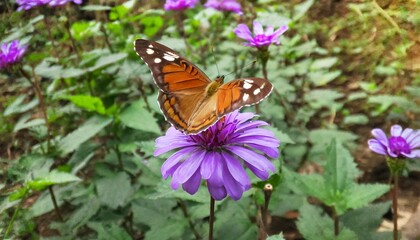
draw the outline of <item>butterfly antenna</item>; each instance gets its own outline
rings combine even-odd
[[[249,66],[250,65],[254,64],[258,61],[257,60],[253,60],[253,61],[243,66],[240,70],[241,70]],[[225,76],[225,77],[236,72],[236,70],[235,70],[231,72],[223,76]]]
[[[216,67],[218,74],[218,76],[220,76],[220,72],[217,64],[217,60],[214,53],[214,48],[212,47],[210,48],[215,62]]]

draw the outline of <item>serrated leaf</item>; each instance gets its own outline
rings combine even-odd
[[[95,182],[99,200],[104,204],[113,209],[117,208],[124,205],[133,192],[130,181],[130,178],[126,172],[122,172],[112,176],[110,176],[96,180]]]
[[[201,187],[194,195],[191,195],[182,190],[183,189],[173,190],[170,186],[170,184],[168,180],[163,180],[157,184],[156,187],[156,192],[145,196],[149,199],[157,199],[178,198],[186,200],[188,200],[201,203],[207,203],[209,202],[208,191],[204,188]]]
[[[139,100],[134,102],[119,115],[119,117],[122,123],[129,127],[143,131],[156,133],[157,135],[161,135],[161,131],[157,122],[152,113],[147,110],[145,104],[143,100]]]
[[[276,137],[276,138],[280,140],[280,145],[287,144],[295,144],[295,142],[291,139],[289,135],[285,133],[274,127],[270,127],[266,127],[266,128],[273,132]]]
[[[88,95],[74,95],[72,96],[68,96],[63,99],[67,99],[72,102],[72,103],[78,107],[90,112],[96,112],[102,115],[106,115],[106,110],[102,101],[99,97],[96,97]]]
[[[357,168],[348,150],[342,146],[342,144],[333,139],[327,149],[327,161],[324,170],[323,178],[325,179],[326,187],[333,195],[332,198],[336,194],[340,195],[351,188],[354,183],[353,181],[360,173]]]
[[[358,235],[358,239],[368,240],[387,239],[391,239],[391,234],[389,233],[389,237],[379,236],[377,230],[383,221],[383,217],[389,209],[391,204],[389,201],[384,203],[374,204],[369,206],[351,211],[341,216],[340,219],[344,225],[353,231]]]
[[[336,237],[333,230],[334,223],[332,219],[325,214],[323,216],[321,209],[308,204],[305,204],[302,208],[298,209],[300,214],[297,222],[297,226],[300,232],[306,240],[317,240],[321,239],[326,240],[352,240],[357,239],[357,235],[352,231],[342,226],[339,233]]]
[[[64,155],[71,152],[78,148],[80,145],[94,136],[98,133],[105,127],[112,122],[112,118],[98,116],[94,116],[87,120],[84,124],[74,131],[59,141],[59,148]]]
[[[145,240],[153,240],[157,239],[162,240],[177,239],[181,239],[184,234],[184,233],[188,226],[188,223],[185,218],[184,219],[180,219],[177,221],[169,221],[166,223],[162,225],[158,226],[153,226],[151,230],[147,231],[145,235]]]
[[[376,199],[384,194],[389,191],[389,186],[384,184],[364,184],[362,185],[354,185],[350,190],[347,196],[347,202],[348,208],[353,208],[355,209],[366,206],[367,204]]]

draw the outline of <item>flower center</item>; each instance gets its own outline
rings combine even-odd
[[[400,153],[404,153],[408,154],[412,152],[411,151],[410,147],[404,138],[400,136],[396,137],[391,137],[387,140],[389,140],[389,146],[391,151],[395,154],[399,156],[402,154]]]
[[[209,151],[216,151],[226,145],[226,144],[232,136],[236,128],[237,122],[235,119],[233,122],[226,121],[222,118],[213,126],[199,134],[195,135],[190,135],[191,140],[201,145],[205,149]]]
[[[270,37],[265,35],[266,34],[258,34],[260,35],[255,35],[254,40],[260,43],[264,43],[268,41],[268,42],[270,41]]]

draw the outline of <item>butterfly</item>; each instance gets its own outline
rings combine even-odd
[[[155,82],[159,89],[158,98],[158,102],[161,109],[166,120],[170,123],[177,129],[187,134],[197,134],[205,130],[214,124],[225,115],[244,106],[257,104],[270,94],[273,88],[272,84],[264,78],[243,78],[224,83],[224,76],[219,76],[213,81],[196,66],[173,50],[159,43],[143,39],[137,39],[134,43],[134,49],[147,65],[150,69]]]

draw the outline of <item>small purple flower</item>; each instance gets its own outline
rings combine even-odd
[[[391,128],[391,136],[388,138],[383,130],[376,128],[372,130],[372,134],[375,138],[368,141],[369,148],[376,153],[394,158],[420,158],[420,149],[416,149],[420,147],[420,130],[414,130],[410,128],[406,128],[404,131],[400,125],[393,125]]]
[[[60,6],[65,4],[69,2],[72,2],[76,4],[77,4],[81,5],[83,0],[50,0],[50,2],[48,4],[51,6]]]
[[[19,11],[24,10],[28,10],[34,7],[41,6],[46,4],[50,2],[52,0],[16,0],[16,2],[19,6],[17,10]]]
[[[235,0],[208,0],[204,6],[208,8],[212,8],[221,11],[228,11],[233,12],[237,14],[242,14],[241,7],[240,3],[239,3]]]
[[[47,4],[51,6],[60,6],[65,4],[69,2],[73,2],[77,4],[81,4],[83,0],[16,0],[16,1],[19,5],[18,11],[24,10],[28,10],[34,7],[45,5]]]
[[[14,40],[14,41],[7,43],[5,43],[1,44],[0,49],[0,69],[4,68],[8,66],[16,63],[20,61],[27,48],[26,46],[22,46],[18,40]]]
[[[198,0],[166,0],[166,2],[164,5],[164,9],[167,11],[174,10],[176,11],[181,10],[185,10],[185,9],[194,7],[197,4]]]
[[[265,47],[271,44],[280,45],[280,37],[288,28],[287,24],[282,26],[275,31],[272,26],[268,26],[265,32],[260,22],[254,21],[253,23],[254,37],[247,25],[243,24],[239,24],[234,30],[234,32],[238,37],[243,39],[247,41],[246,46],[261,47]]]
[[[251,187],[251,182],[244,168],[244,164],[259,178],[265,180],[269,178],[269,171],[274,172],[274,166],[265,155],[271,158],[279,158],[278,147],[280,143],[271,131],[259,127],[269,125],[263,121],[250,121],[255,115],[251,113],[240,113],[234,110],[208,129],[196,135],[186,135],[172,127],[168,129],[165,136],[159,137],[156,141],[155,157],[172,150],[177,150],[165,162],[160,169],[164,179],[172,176],[171,187],[176,190],[181,184],[183,189],[190,194],[196,194],[203,178],[206,182],[211,196],[217,200],[221,200],[228,195],[235,200],[239,200],[244,192]]]

